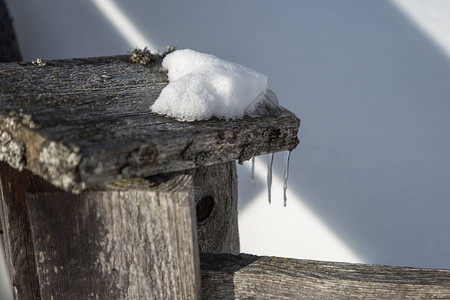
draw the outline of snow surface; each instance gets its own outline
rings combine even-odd
[[[169,83],[162,91],[159,97],[151,107],[151,111],[159,114],[173,117],[180,121],[191,121],[208,119],[212,117],[227,119],[235,119],[242,118],[248,111],[248,107],[254,107],[256,102],[263,98],[267,88],[267,77],[256,71],[238,64],[227,61],[211,55],[188,49],[171,52],[163,60],[162,65],[168,72]]]

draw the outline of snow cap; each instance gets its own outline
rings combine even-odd
[[[168,70],[169,83],[162,91],[158,98],[150,108],[152,112],[172,117],[180,121],[191,121],[208,119],[214,116],[219,118],[228,119],[242,118],[247,107],[256,102],[263,97],[267,89],[267,76],[251,69],[219,58],[212,55],[202,53],[188,49],[174,51],[167,55],[161,65]]]

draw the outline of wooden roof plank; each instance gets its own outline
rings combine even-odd
[[[0,63],[0,136],[0,158],[16,168],[27,168],[59,187],[71,192],[78,192],[86,188],[134,176],[143,177],[236,160],[242,161],[261,154],[294,149],[298,143],[297,134],[300,120],[292,113],[254,118],[246,117],[240,120],[213,119],[195,122],[183,122],[151,113],[149,108],[168,82],[166,72],[161,66],[161,57],[146,65],[131,63],[128,56],[103,57],[46,61],[41,65],[29,63]]]

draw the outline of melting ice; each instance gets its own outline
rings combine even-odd
[[[251,164],[252,162],[251,171],[251,177],[252,185],[255,186],[254,174],[255,164],[255,157],[252,157],[252,159]]]
[[[287,204],[287,195],[286,197],[288,179],[289,173],[289,163],[290,159],[291,151],[287,151],[285,154],[285,172],[284,177],[283,194],[284,204],[285,208]]]
[[[283,204],[286,208],[287,204],[287,190],[288,186],[289,168],[291,151],[285,151],[284,162],[284,173],[283,196]],[[267,178],[268,200],[270,205],[272,198],[271,196],[271,192],[273,176],[273,167],[274,153],[267,154]],[[251,177],[252,183],[254,186],[254,175],[255,161],[255,157],[253,157],[252,160],[251,173]]]
[[[267,178],[268,196],[268,200],[270,204],[271,202],[271,194],[272,178],[272,174],[273,158],[274,154],[273,153],[269,153],[271,154],[268,154],[268,165]]]

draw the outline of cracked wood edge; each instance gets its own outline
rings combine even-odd
[[[19,169],[26,168],[64,190],[76,193],[88,188],[131,177],[145,177],[158,174],[206,166],[237,160],[241,162],[257,155],[294,149],[298,143],[297,133],[300,121],[295,115],[286,111],[280,115],[266,115],[261,117],[227,121],[216,119],[194,122],[180,122],[150,113],[149,108],[167,82],[166,76],[157,60],[146,66],[131,63],[126,56],[48,61],[45,66],[35,66],[29,63],[0,63],[0,159]],[[102,79],[100,74],[109,74],[107,79]]]
[[[210,134],[198,139],[193,139],[187,136],[176,141],[164,142],[157,144],[145,144],[138,147],[125,147],[120,149],[88,155],[83,154],[79,147],[61,142],[49,140],[41,135],[30,125],[28,116],[13,115],[8,117],[0,116],[0,160],[6,161],[9,165],[20,170],[26,168],[39,175],[56,186],[70,192],[78,193],[87,188],[105,184],[115,181],[133,177],[146,177],[158,174],[196,168],[202,166],[208,166],[236,160],[241,163],[255,156],[275,152],[292,150],[297,146],[298,142],[297,134],[300,120],[294,116],[289,116],[278,119],[264,119],[247,122],[243,120],[241,125],[237,120],[229,128],[221,129],[216,125]]]

